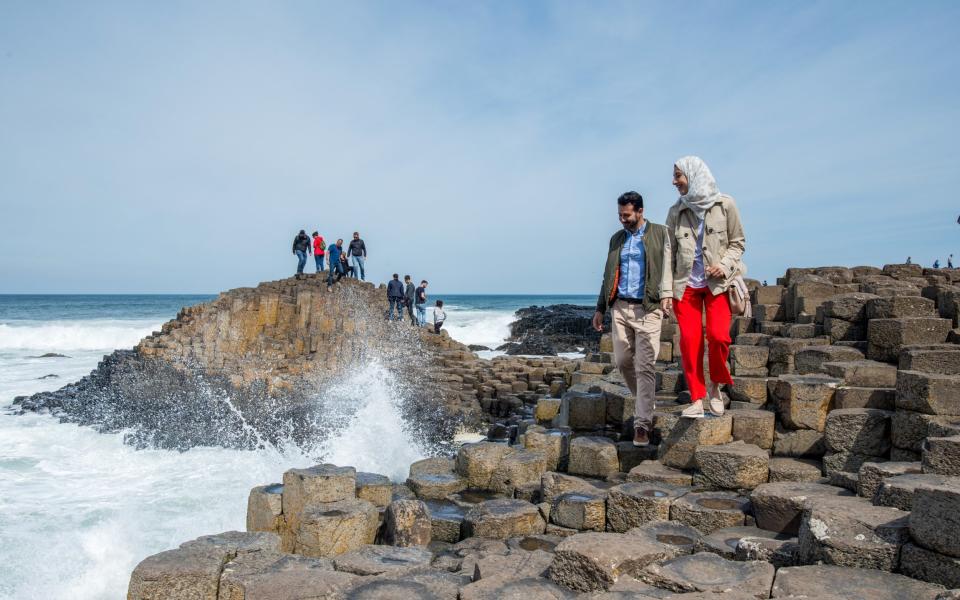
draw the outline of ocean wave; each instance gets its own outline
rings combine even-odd
[[[464,344],[475,344],[488,346],[494,348],[504,343],[510,332],[508,327],[516,318],[513,311],[454,310],[449,310],[444,327],[452,338]]]
[[[133,347],[144,337],[161,327],[159,322],[141,320],[80,320],[76,321],[40,321],[25,323],[0,323],[0,349],[29,350],[109,350]]]

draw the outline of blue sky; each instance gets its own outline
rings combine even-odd
[[[631,188],[645,195],[648,217],[661,223],[677,195],[671,184],[672,163],[683,154],[700,154],[712,168],[722,191],[737,197],[746,226],[749,274],[772,280],[788,266],[880,264],[912,258],[926,265],[959,249],[960,203],[948,192],[960,169],[960,2],[863,2],[422,2],[0,2],[0,292],[212,292],[290,275],[295,267],[289,243],[301,227],[335,239],[359,230],[369,246],[369,274],[382,281],[394,272],[430,279],[436,291],[471,293],[596,293],[609,235],[617,228],[615,198]]]

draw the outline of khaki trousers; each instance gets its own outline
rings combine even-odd
[[[658,355],[663,314],[660,309],[648,312],[639,304],[628,303],[622,300],[616,300],[612,312],[612,326],[614,357],[616,364],[635,399],[635,427],[643,427],[650,431],[655,403],[656,380],[655,363]]]

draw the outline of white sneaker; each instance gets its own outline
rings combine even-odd
[[[723,394],[721,391],[719,386],[711,386],[709,397],[709,409],[712,414],[716,416],[722,416],[725,410],[724,403]]]
[[[681,412],[681,417],[695,419],[704,417],[703,402],[699,400],[693,402]]]

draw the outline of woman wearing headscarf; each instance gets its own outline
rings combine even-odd
[[[741,260],[746,245],[738,209],[732,197],[721,193],[711,172],[700,157],[685,156],[674,164],[673,184],[681,196],[669,211],[666,223],[673,253],[673,304],[680,331],[680,350],[685,380],[691,395],[691,405],[682,412],[682,417],[699,418],[704,416],[704,400],[708,398],[709,412],[718,416],[723,414],[725,408],[719,385],[732,383],[727,363],[730,343],[731,310],[727,292],[734,278],[744,272]],[[705,316],[711,386],[708,394],[704,370],[704,312]]]

